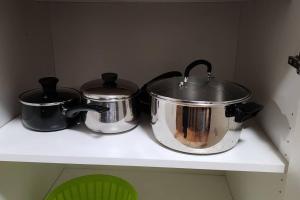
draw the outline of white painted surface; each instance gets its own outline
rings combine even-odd
[[[44,196],[49,190],[56,179],[62,170],[62,166],[60,166],[53,164],[52,165],[48,164],[41,164],[15,163],[0,162],[0,200],[43,200]]]
[[[33,3],[29,0],[4,0],[0,2],[0,92],[0,127],[13,118],[19,113],[18,95],[25,90],[30,89],[37,86],[37,79],[42,76],[46,76],[53,75],[54,69],[52,64],[50,34],[47,23],[47,14],[45,14],[46,6],[37,3]]]
[[[25,129],[22,125],[20,119],[15,119],[0,129],[0,161],[7,161],[33,162],[48,163],[60,163],[79,164],[102,165],[139,166],[175,168],[205,169],[220,170],[247,171],[270,172],[275,172],[280,173],[284,172],[284,164],[280,155],[263,135],[263,134],[257,127],[249,127],[243,130],[241,139],[235,148],[223,153],[212,155],[192,155],[176,152],[161,146],[153,137],[152,129],[147,125],[140,126],[133,130],[124,134],[110,135],[97,135],[90,132],[84,127],[78,127],[74,129],[45,133],[35,132]]]
[[[120,177],[130,182],[135,188],[137,190],[139,199],[144,200],[184,200],[197,200],[201,199],[210,200],[232,200],[226,181],[225,176],[205,175],[197,173],[169,172],[165,170],[161,171],[153,170],[149,169],[145,170],[139,169],[126,169],[122,168],[114,169],[98,169],[66,168],[55,184],[57,186],[62,183],[73,178],[80,176],[92,174],[107,174]]]
[[[296,0],[292,0],[288,1],[284,0],[275,1],[269,0],[255,0],[250,2],[242,9],[241,22],[241,27],[237,58],[237,70],[236,77],[239,82],[251,88],[255,93],[255,98],[266,106],[259,116],[259,120],[262,127],[282,153],[288,158],[289,152],[289,148],[290,134],[294,131],[297,106],[300,96],[299,90],[300,80],[299,75],[296,74],[296,70],[287,64],[288,56],[299,54],[300,46],[300,29],[299,22],[300,14],[299,9],[300,5],[300,1]]]
[[[55,59],[56,73],[64,85],[78,87],[87,81],[100,77],[101,73],[109,71],[117,72],[121,78],[132,80],[140,85],[162,73],[171,70],[178,70],[183,71],[187,64],[198,58],[205,58],[212,62],[214,69],[214,74],[220,78],[233,80],[238,33],[239,3],[218,4],[180,3],[168,4],[160,3],[156,4],[132,3],[115,3],[85,4],[51,3],[52,31]],[[199,73],[206,74],[204,69],[194,69],[193,73]]]
[[[56,69],[60,78],[64,79],[63,84],[78,86],[106,70],[121,70],[120,76],[133,80],[140,84],[145,80],[167,70],[179,69],[193,59],[202,55],[216,63],[216,76],[232,80],[234,67],[234,59],[236,50],[239,4],[199,5],[188,4],[182,5],[154,5],[125,7],[105,5],[95,6],[63,4],[52,4],[51,11],[56,60]],[[131,134],[114,136],[108,140],[108,136],[96,138],[76,130],[57,133],[40,133],[25,131],[18,121],[13,121],[0,130],[0,160],[5,160],[31,162],[95,164],[170,167],[204,169],[217,169],[245,171],[283,172],[284,165],[276,152],[266,139],[261,137],[250,129],[244,131],[243,140],[237,147],[226,153],[210,156],[194,156],[173,152],[158,145],[153,139],[151,134],[137,130]],[[295,116],[290,114],[297,109],[299,77],[295,74],[295,70],[286,64],[287,56],[295,54],[299,48],[298,10],[299,2],[295,1],[264,1],[252,4],[243,11],[237,73],[238,81],[254,89],[257,98],[265,103],[266,107],[260,118],[261,123],[276,145],[284,153],[288,153],[289,127],[297,132]],[[50,32],[47,28],[47,4],[36,4],[30,8],[22,1],[7,1],[0,1],[0,91],[0,126],[4,124],[18,112],[17,96],[22,90],[34,87],[38,77],[53,74],[51,53]],[[1,163],[0,168],[0,200],[39,199],[42,194],[32,189],[32,185],[39,185],[44,192],[50,180],[42,175],[49,174],[52,170],[40,170],[33,165],[15,167]],[[244,173],[233,177],[234,196],[249,200],[252,192],[259,191],[257,199],[279,198],[275,193],[279,174],[271,178],[264,175],[254,176]],[[298,197],[299,180],[298,163],[296,159],[298,139],[294,139],[286,199],[293,200]],[[119,157],[124,152],[118,152],[117,144],[125,153],[132,153],[128,146],[136,148],[132,157]],[[133,143],[125,144],[123,138],[128,138],[135,141],[146,138],[145,143],[137,144]],[[20,186],[18,195],[13,189],[16,184]],[[265,186],[272,180],[276,183],[269,188]],[[98,58],[102,51],[108,60]],[[127,49],[133,43],[134,51]],[[139,28],[152,23],[152,27]],[[208,27],[208,31],[202,28],[202,24]],[[263,196],[271,188],[269,196]],[[107,157],[106,152],[116,157]],[[40,177],[47,181],[41,184]],[[113,51],[121,44],[119,51]],[[153,39],[145,42],[143,38]],[[142,49],[144,45],[152,48]],[[166,178],[166,182],[174,179]],[[165,10],[170,15],[164,15]],[[112,32],[114,37],[109,37]],[[246,183],[242,184],[245,177]],[[189,29],[178,29],[184,27]]]
[[[242,172],[226,172],[226,176],[232,196],[233,196],[233,200],[284,200],[284,184],[285,176],[284,174],[264,173]]]
[[[299,199],[300,178],[300,171],[299,173],[300,165],[300,159],[299,155],[300,149],[300,121],[300,101],[299,104],[298,114],[297,118],[296,123],[295,133],[292,137],[291,146],[291,155],[287,176],[287,182],[285,194],[285,200],[295,200]]]

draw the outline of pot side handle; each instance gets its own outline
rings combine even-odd
[[[263,108],[263,106],[253,102],[249,102],[247,103],[241,104],[237,104],[235,107],[234,112],[235,122],[236,122],[240,123],[245,121],[257,115]]]
[[[138,95],[139,107],[141,111],[149,115],[150,115],[151,111],[151,97],[148,90],[149,86],[150,86],[157,81],[159,81],[165,79],[176,77],[181,77],[183,76],[181,72],[177,71],[171,71],[164,73],[154,78],[143,85]]]
[[[150,106],[151,100],[151,98],[147,90],[148,87],[153,83],[160,80],[176,77],[182,77],[182,73],[178,71],[170,71],[165,73],[164,73],[154,78],[146,83],[142,86],[141,91],[138,97],[139,101]]]
[[[161,80],[175,77],[179,77],[182,76],[182,73],[178,71],[171,71],[164,73],[154,78],[145,84],[144,84],[142,88],[145,88],[146,90],[146,87],[157,81]]]
[[[106,112],[109,111],[109,108],[101,106],[95,105],[80,105],[72,107],[65,112],[65,115],[69,118],[75,117],[78,113],[82,112],[93,111],[100,113]]]

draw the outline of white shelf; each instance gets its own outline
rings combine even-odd
[[[166,148],[162,146],[154,139],[152,131],[149,125],[142,125],[131,131],[126,133],[114,135],[104,135],[94,134],[90,132],[83,126],[79,126],[73,129],[67,129],[62,131],[52,132],[35,132],[28,130],[23,127],[18,117],[0,129],[0,161],[51,163],[82,164],[95,165],[139,166],[171,168],[203,169],[218,170],[243,171],[268,172],[283,173],[285,168],[285,163],[281,156],[269,141],[263,136],[264,134],[257,127],[252,126],[243,130],[240,142],[233,149],[223,153],[211,155],[193,155],[177,152]]]

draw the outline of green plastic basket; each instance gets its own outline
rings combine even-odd
[[[58,186],[53,191],[48,194],[45,200],[137,200],[137,193],[133,187],[126,181],[120,178],[113,176],[96,174],[98,175],[89,175],[76,178],[70,180]]]

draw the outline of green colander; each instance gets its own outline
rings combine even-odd
[[[133,187],[126,181],[120,178],[113,176],[96,174],[98,175],[89,175],[76,178],[70,180],[56,187],[53,191],[48,194],[45,200],[137,200],[137,193]]]

